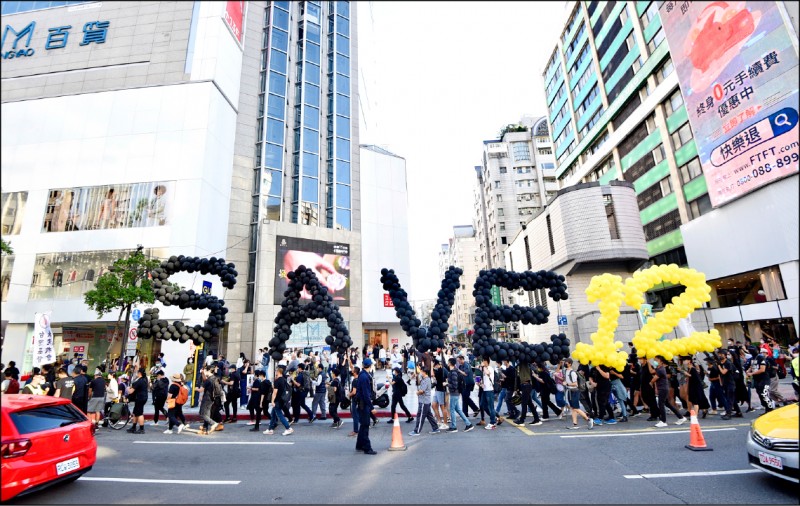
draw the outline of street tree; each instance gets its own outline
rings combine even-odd
[[[152,282],[149,276],[150,271],[161,265],[159,260],[146,258],[140,246],[128,256],[115,260],[109,271],[98,277],[94,289],[87,291],[84,296],[84,302],[88,307],[97,312],[98,319],[115,310],[119,310],[113,338],[111,342],[112,347],[119,334],[122,318],[125,314],[124,332],[121,336],[127,336],[130,326],[130,316],[132,308],[135,304],[150,304],[154,302],[154,296],[152,288]]]
[[[2,249],[2,254],[7,255],[13,255],[13,249],[11,246],[9,242],[8,242],[4,239],[0,239],[0,245]]]

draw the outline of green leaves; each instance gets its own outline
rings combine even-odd
[[[2,249],[2,254],[11,255],[15,254],[14,253],[13,249],[11,246],[9,242],[8,242],[4,239],[0,239],[0,245]]]
[[[157,260],[149,259],[140,251],[136,251],[126,257],[116,260],[109,270],[97,279],[94,289],[85,293],[84,298],[85,304],[98,313],[98,319],[116,309],[128,309],[133,305],[139,303],[154,303],[154,297],[151,282],[147,274],[161,263]]]

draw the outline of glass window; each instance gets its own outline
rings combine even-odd
[[[676,150],[688,142],[693,138],[692,132],[688,122],[686,122],[681,128],[676,131],[671,135],[674,147]]]
[[[337,184],[336,187],[336,207],[350,208],[350,187],[345,185]]]
[[[674,71],[674,66],[672,60],[668,57],[665,61],[659,68],[656,74],[656,80],[659,85],[663,81]]]
[[[273,9],[273,21],[274,25],[279,27],[287,31],[289,27],[289,13],[278,9]]]
[[[306,28],[306,32],[307,40],[313,42],[320,43],[321,37],[320,26],[314,23],[308,23]]]
[[[267,194],[274,195],[281,195],[282,179],[282,173],[279,171],[267,170],[263,171],[264,176],[264,180],[262,184],[262,188]]]
[[[507,172],[507,168],[505,167],[500,167],[499,169],[499,173],[502,174],[506,174]]]
[[[336,182],[339,183],[350,184],[351,181],[350,176],[350,163],[346,161],[337,159],[336,162]]]
[[[336,137],[336,152],[338,157],[345,158],[345,153],[349,160],[350,148],[350,141],[339,137]]]
[[[337,26],[337,30],[336,28],[337,33],[341,34],[345,36],[349,36],[349,31],[350,29],[349,24],[349,20],[340,16],[336,18]]]
[[[271,70],[279,72],[283,74],[287,74],[287,57],[286,53],[280,51],[272,48],[270,55],[270,68]]]
[[[663,41],[665,37],[664,33],[663,28],[659,28],[659,29],[651,40],[647,45],[651,55],[655,50]]]
[[[349,1],[340,0],[335,2],[336,8],[336,13],[342,16],[349,17],[350,10],[349,7]]]
[[[268,94],[267,111],[267,115],[280,119],[284,119],[285,113],[285,103],[283,98],[273,94]]]
[[[340,94],[336,94],[336,113],[343,116],[350,117],[350,98]]]
[[[669,97],[667,101],[664,104],[666,111],[667,116],[669,116],[679,109],[684,103],[680,89],[676,89]]]
[[[267,134],[266,141],[277,144],[282,144],[284,139],[284,122],[276,119],[268,118],[267,121]]]
[[[341,94],[350,95],[350,81],[349,77],[336,74],[336,91]]]
[[[269,79],[269,92],[282,96],[286,96],[286,89],[287,81],[285,76],[272,72],[270,72]]]
[[[319,109],[311,106],[305,105],[303,108],[303,125],[307,127],[319,130],[320,116]]]
[[[272,34],[272,47],[275,48],[280,49],[285,52],[288,52],[288,33],[282,30],[273,27]]]
[[[319,133],[304,127],[303,132],[303,150],[314,153],[319,153]]]
[[[702,215],[707,213],[712,210],[712,207],[709,196],[707,193],[689,203],[689,207],[692,220]]]
[[[273,144],[265,143],[265,166],[279,169],[282,168],[283,150],[282,146]]]
[[[668,176],[660,181],[660,185],[662,196],[666,196],[672,193],[673,191],[672,183],[671,182],[671,178]]]
[[[302,180],[302,201],[317,203],[318,201],[318,180],[313,178],[303,177]]]
[[[513,142],[512,145],[513,152],[515,161],[530,161],[530,154],[529,147],[527,142]]]
[[[315,85],[307,83],[305,87],[305,94],[306,94],[304,103],[317,107],[319,107],[320,103],[320,88]]]
[[[349,49],[349,39],[345,37],[340,34],[336,34],[336,48],[338,52],[346,56],[350,56]]]
[[[318,177],[319,169],[319,159],[318,155],[312,153],[304,152],[303,155],[302,169],[303,175],[307,176]]]
[[[82,413],[71,404],[62,405],[44,406],[10,413],[10,418],[20,435],[24,435],[51,430],[70,424],[86,421],[87,419]]]
[[[317,65],[311,63],[307,63],[305,67],[305,80],[309,83],[317,85],[320,85],[320,67]]]
[[[319,45],[307,41],[305,50],[306,52],[306,60],[313,63],[318,64],[320,63],[320,49]]]
[[[338,229],[351,230],[351,211],[346,209],[336,209],[336,228]]]
[[[336,118],[336,132],[338,136],[345,138],[350,138],[350,122],[349,118],[337,115]]]
[[[680,171],[682,181],[684,185],[692,180],[702,174],[702,170],[699,158],[695,157],[684,165],[679,168],[679,173]]]
[[[270,196],[265,199],[266,209],[266,218],[270,220],[280,220],[281,197],[276,197]]]
[[[335,60],[336,64],[336,72],[346,75],[350,75],[350,59],[347,57],[340,54],[336,54]]]

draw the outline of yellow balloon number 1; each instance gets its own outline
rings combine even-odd
[[[605,365],[620,370],[624,369],[628,354],[618,349],[622,347],[621,341],[614,341],[614,333],[617,327],[622,301],[639,311],[644,301],[644,293],[657,284],[665,282],[684,285],[687,289],[665,306],[663,311],[650,318],[645,325],[636,332],[632,341],[641,357],[650,358],[660,354],[669,361],[676,355],[688,355],[700,352],[710,352],[721,346],[721,339],[717,329],[712,329],[708,332],[693,332],[687,337],[668,340],[660,340],[663,335],[671,332],[678,324],[681,319],[688,316],[710,299],[710,288],[706,283],[704,274],[692,269],[682,268],[674,264],[654,266],[637,272],[623,283],[621,277],[606,273],[593,277],[586,291],[589,303],[599,300],[600,314],[597,331],[589,337],[593,344],[578,343],[572,355],[583,364]]]

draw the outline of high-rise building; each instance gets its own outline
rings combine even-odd
[[[196,274],[177,274],[171,279],[183,286],[224,298],[229,311],[224,332],[205,343],[204,352],[251,355],[269,342],[286,285],[285,273],[301,264],[315,268],[332,293],[357,345],[361,340],[361,270],[356,13],[347,1],[137,2],[3,2],[2,7],[2,176],[3,236],[13,244],[14,256],[3,256],[3,319],[9,321],[2,353],[24,365],[32,363],[30,338],[36,313],[50,311],[56,352],[84,353],[92,366],[107,358],[133,354],[117,340],[109,344],[117,313],[100,318],[83,304],[83,295],[114,260],[141,245],[148,256],[165,259],[172,255],[222,257],[236,264],[239,276],[235,290],[223,290],[218,280]],[[145,340],[137,345],[141,355],[150,359],[162,350],[169,366],[177,371],[191,352],[191,343]],[[295,326],[289,346],[322,346],[328,332],[323,320]],[[161,317],[193,324],[204,321],[208,312],[161,307]]]
[[[546,205],[548,200],[554,196],[557,189],[555,162],[546,117],[533,118],[525,116],[518,125],[510,125],[505,128],[499,139],[483,141],[482,166],[475,166],[477,179],[474,191],[475,211],[474,225],[480,250],[479,261],[482,268],[506,267],[503,253],[511,239],[516,235],[521,226]]]
[[[393,345],[411,344],[412,340],[401,328],[392,302],[380,281],[382,268],[394,269],[403,288],[412,297],[409,245],[408,216],[408,197],[405,159],[381,147],[372,145],[361,145],[360,150],[362,257],[362,314],[364,341],[372,345],[379,344],[390,350]]]
[[[614,179],[622,179],[634,185],[651,264],[687,264],[680,226],[709,211],[711,207],[692,132],[658,13],[658,2],[593,1],[589,2],[575,1],[567,3],[562,31],[543,73],[548,115],[557,163],[556,176],[561,188],[581,182],[600,181],[603,185]],[[682,288],[671,287],[651,292],[650,300],[657,308],[668,302]]]
[[[478,257],[480,252],[477,236],[472,225],[453,226],[453,235],[449,240],[447,249],[448,255],[447,268],[451,265],[461,268],[463,272],[460,279],[460,286],[455,295],[455,302],[450,320],[451,335],[464,335],[474,325],[475,307],[475,302],[472,294],[475,280],[480,269]]]

